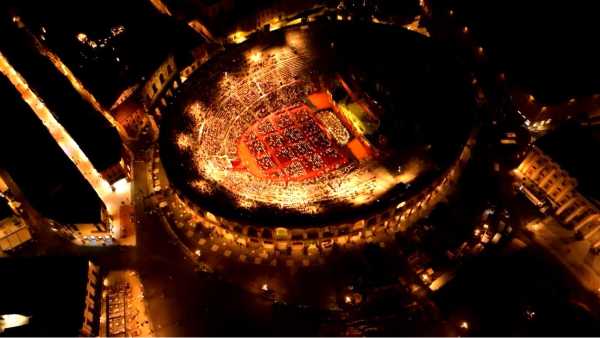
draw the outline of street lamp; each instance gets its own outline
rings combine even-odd
[[[77,35],[77,39],[81,42],[83,43],[87,41],[88,38],[86,34],[84,33],[78,33]]]
[[[4,331],[5,329],[10,328],[22,326],[28,324],[29,322],[30,317],[22,315],[16,314],[7,314],[3,315],[0,315],[0,333]]]

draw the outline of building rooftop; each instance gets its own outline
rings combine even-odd
[[[595,200],[600,201],[600,180],[597,175],[600,171],[600,163],[594,159],[597,149],[600,149],[600,140],[597,138],[593,129],[581,127],[578,123],[571,121],[563,125],[559,129],[548,134],[536,141],[536,145],[546,154],[578,181],[578,190],[587,197]]]
[[[110,108],[121,92],[149,74],[162,63],[169,53],[179,51],[189,51],[193,46],[203,42],[203,38],[185,24],[158,12],[149,1],[134,0],[125,2],[110,0],[87,2],[85,9],[66,3],[36,3],[32,5],[27,1],[14,3],[12,10],[20,15],[29,29],[39,36],[44,35],[44,42],[54,51],[89,90],[106,107]]]
[[[67,131],[75,140],[94,165],[97,170],[101,171],[119,161],[121,152],[121,142],[117,132],[103,116],[81,97],[66,78],[58,72],[51,62],[36,50],[28,34],[22,29],[4,19],[1,28],[12,35],[10,42],[0,43],[0,47],[5,56],[41,98]]]
[[[100,201],[95,193],[89,185],[82,177],[71,161],[67,158],[43,125],[4,76],[0,78],[0,95],[5,103],[4,112],[0,117],[1,124],[11,128],[4,128],[0,134],[0,141],[3,145],[3,152],[0,162],[4,168],[8,171],[25,196],[35,208],[45,216],[67,223],[87,221],[94,222],[98,220],[100,215]]]
[[[0,314],[19,314],[31,316],[30,323],[24,326],[7,330],[4,334],[19,336],[78,336],[83,319],[83,311],[85,303],[87,276],[87,260],[82,258],[52,257],[32,257],[34,258],[4,259],[0,260],[0,287],[2,291],[2,300],[0,304]]]
[[[9,205],[7,200],[1,197],[0,198],[0,220],[8,217],[12,215],[14,213],[13,212]]]

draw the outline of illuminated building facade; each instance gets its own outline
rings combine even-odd
[[[99,301],[101,298],[99,293],[100,287],[100,267],[89,261],[88,262],[87,280],[86,289],[85,306],[83,316],[83,323],[80,332],[83,336],[90,337],[98,333],[97,324],[97,318],[94,314],[98,312]]]
[[[173,93],[170,87],[172,85],[175,90],[179,84],[179,80],[176,76],[178,72],[174,56],[170,55],[158,68],[150,77],[144,86],[142,92],[144,106],[146,110],[152,112],[156,117],[160,118],[161,114],[161,109],[167,106],[166,98],[172,97]]]
[[[460,176],[462,170],[467,164],[471,156],[471,149],[475,146],[477,131],[474,131],[457,160],[446,170],[444,174],[422,191],[408,199],[374,214],[367,218],[362,218],[350,223],[316,224],[312,226],[304,226],[284,225],[277,227],[249,224],[230,219],[225,216],[216,215],[212,212],[199,206],[182,194],[177,194],[180,201],[195,216],[182,229],[183,233],[193,232],[199,227],[209,229],[216,235],[224,239],[249,248],[264,249],[271,254],[275,252],[286,253],[293,256],[298,255],[318,256],[329,252],[333,246],[358,245],[370,242],[377,236],[385,236],[392,238],[394,233],[404,231],[416,221],[427,215],[439,201],[443,200],[453,188]]]
[[[554,215],[564,224],[570,227],[585,239],[591,242],[593,248],[597,249],[600,245],[600,212],[597,206],[591,202],[576,190],[577,183],[576,179],[572,177],[555,162],[538,148],[534,146],[521,163],[516,170],[516,173],[535,187],[534,189],[543,195],[550,202],[554,209]]]
[[[29,228],[22,218],[16,216],[12,216],[0,220],[0,252],[13,250],[17,248],[32,238],[30,233]]]

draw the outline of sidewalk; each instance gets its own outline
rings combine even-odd
[[[534,241],[549,252],[564,266],[568,269],[584,288],[600,297],[600,256],[590,253],[590,248],[591,244],[587,241],[574,239],[574,233],[570,230],[566,229],[559,224],[552,217],[548,217],[542,220],[534,220],[525,227],[531,232]]]
[[[135,209],[131,201],[127,201],[130,203],[121,206],[119,213],[122,237],[116,239],[117,245],[128,246],[136,246],[137,241],[136,236],[135,213]]]

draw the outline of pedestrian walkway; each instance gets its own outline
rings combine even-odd
[[[575,239],[574,232],[561,226],[556,220],[551,217],[546,217],[548,218],[535,220],[526,225],[526,229],[530,231],[533,235],[532,237],[536,244],[540,245],[550,253],[564,266],[565,266],[580,283],[587,290],[596,294],[600,297],[600,256],[593,254],[590,250],[590,242]]]

